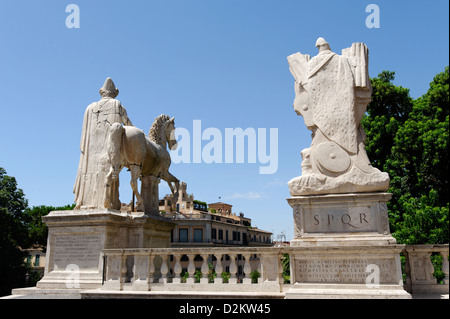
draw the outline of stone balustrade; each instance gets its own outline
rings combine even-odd
[[[160,248],[138,249],[103,249],[104,267],[104,281],[102,289],[107,290],[165,291],[170,290],[190,290],[266,292],[280,292],[280,286],[283,282],[280,249],[271,247],[237,247],[205,248]]]
[[[402,253],[405,257],[404,273],[405,277],[405,281],[404,286],[407,291],[412,294],[449,294],[449,263],[448,259],[449,253],[449,244],[444,245],[405,245]],[[436,255],[439,254],[442,256],[442,272],[445,274],[441,284],[439,284],[433,274],[437,269],[435,269],[431,261],[432,254]]]
[[[106,249],[102,251],[104,264],[103,282],[102,290],[131,291],[211,291],[282,293],[294,283],[284,283],[282,260],[287,255],[299,254],[299,250],[312,248],[287,247],[203,247],[201,248],[159,248],[137,249]],[[410,294],[449,294],[449,268],[448,263],[449,245],[395,245],[402,249],[402,253],[405,257],[404,270],[404,287]],[[445,276],[440,284],[433,276],[434,269],[430,259],[431,254],[441,254],[443,258],[442,270]]]

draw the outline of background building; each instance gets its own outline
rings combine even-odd
[[[213,246],[272,246],[271,232],[252,227],[251,220],[242,213],[236,214],[232,212],[232,205],[221,202],[206,204],[206,203],[194,200],[193,194],[187,194],[187,184],[183,182],[180,185],[179,195],[176,202],[172,195],[167,195],[161,200],[159,209],[162,215],[171,219],[177,224],[172,231],[172,247]]]

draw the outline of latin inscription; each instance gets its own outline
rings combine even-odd
[[[381,277],[381,283],[395,282],[395,278],[393,274],[395,267],[393,260],[385,260],[379,259],[375,260],[363,259],[344,259],[295,259],[296,279],[297,282],[314,282],[318,283],[322,282],[335,283],[365,283],[367,278],[370,274],[367,270],[367,266],[373,264],[379,266]]]
[[[305,232],[351,232],[372,231],[376,231],[376,227],[374,221],[373,211],[367,207],[353,207],[349,208],[319,209],[313,209],[309,211],[305,212]]]
[[[356,228],[360,228],[365,223],[369,224],[368,217],[366,213],[359,213],[359,216],[356,216],[357,218],[348,214],[343,214],[335,221],[335,216],[329,214],[324,217],[321,218],[320,215],[314,215],[314,219],[315,221],[314,225],[319,225],[320,223],[325,221],[330,226],[333,222],[339,222],[345,225]]]
[[[99,257],[101,249],[101,240],[100,235],[56,235],[54,240],[53,253],[53,258],[54,270],[64,270],[68,265],[73,264],[78,265],[82,269],[91,269],[95,270],[98,269]]]

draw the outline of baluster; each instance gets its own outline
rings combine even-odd
[[[283,269],[283,265],[282,261],[283,259],[283,255],[280,253],[278,253],[278,263],[277,261],[278,267],[278,281],[280,285],[282,285],[284,284]]]
[[[449,285],[449,259],[448,261],[449,252],[447,251],[442,251],[440,252],[443,258],[442,271],[444,272],[445,276],[445,277],[443,280],[443,284]]]
[[[121,284],[121,288],[122,290],[123,283],[127,282],[128,263],[128,255],[124,253],[121,258],[121,271],[119,280]]]
[[[194,284],[195,282],[195,276],[194,278],[195,272],[195,266],[194,261],[195,255],[189,254],[187,256],[189,260],[188,271],[189,277],[187,278],[186,283],[190,284]]]
[[[150,283],[154,283],[155,281],[155,272],[154,257],[155,257],[154,255],[150,255],[149,258],[149,281]]]
[[[181,279],[180,275],[182,271],[182,266],[181,268],[180,260],[182,256],[181,254],[174,254],[175,263],[173,271],[174,271],[174,275],[173,282],[174,283],[178,284],[181,283]]]
[[[223,283],[222,272],[223,272],[223,268],[221,260],[222,256],[222,254],[220,254],[216,253],[215,256],[217,260],[216,263],[215,269],[216,275],[216,279],[215,277],[214,282],[215,284],[219,284]]]
[[[251,256],[248,252],[247,254],[243,254],[244,260],[245,258],[245,263],[243,268],[244,276],[243,283],[246,284],[251,284],[252,282],[251,275],[250,277],[251,272],[250,257]]]
[[[202,275],[203,275],[199,282],[202,284],[208,284],[209,280],[208,276],[209,270],[208,262],[207,262],[209,255],[207,254],[202,254],[201,256],[203,260],[203,261],[201,269]]]
[[[161,271],[160,269],[162,276],[162,281],[165,285],[168,281],[168,277],[169,269],[167,262],[167,259],[168,255],[165,254],[161,256],[162,260]]]
[[[236,254],[230,254],[231,261],[230,262],[230,272],[231,276],[229,280],[229,284],[237,284],[237,276],[236,276],[238,268],[237,269],[236,260]]]

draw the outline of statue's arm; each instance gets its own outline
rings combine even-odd
[[[128,119],[127,113],[125,108],[121,105],[121,112],[122,110],[121,114],[122,122],[125,126],[134,126],[129,118]]]

